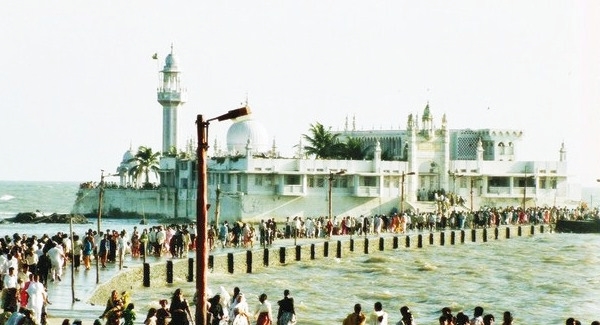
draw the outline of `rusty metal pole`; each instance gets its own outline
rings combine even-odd
[[[97,226],[97,232],[99,236],[101,229],[102,207],[103,203],[104,189],[104,173],[103,175],[104,170],[101,170],[101,180],[99,186],[99,198],[98,203]],[[100,268],[99,263],[99,254],[95,254],[96,266],[96,284],[99,284],[100,280],[99,269]],[[95,243],[96,247],[100,243]],[[99,252],[99,248],[95,251]]]
[[[207,281],[207,264],[208,260],[207,239],[207,172],[206,163],[208,143],[207,144],[208,122],[203,121],[203,115],[197,115],[197,129],[198,137],[197,160],[197,182],[196,231],[197,235],[196,244],[196,296],[197,302],[195,316],[195,325],[206,325],[207,307],[207,299],[206,295]]]

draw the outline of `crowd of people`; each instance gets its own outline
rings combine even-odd
[[[246,295],[236,286],[231,294],[224,288],[220,286],[220,292],[209,297],[207,304],[206,325],[294,325],[299,323],[294,306],[294,299],[288,289],[284,290],[282,299],[277,302],[277,313],[273,313],[273,306],[264,292],[257,297],[257,302],[252,309]],[[143,321],[143,325],[188,325],[193,323],[194,319],[188,302],[184,297],[181,289],[175,289],[170,301],[162,299],[157,303],[161,306],[157,308],[149,308]],[[416,325],[417,322],[409,306],[402,306],[399,310],[399,315],[395,316],[387,311],[381,302],[377,301],[370,312],[364,312],[361,304],[355,304],[352,312],[347,315],[342,321],[342,325]],[[494,324],[511,325],[515,324],[514,317],[510,311],[505,311],[502,315],[502,319],[497,321],[493,314],[485,313],[483,307],[477,305],[473,310],[472,317],[463,311],[453,314],[452,309],[448,307],[441,308],[438,320],[438,325],[490,325]],[[102,315],[94,321],[94,325],[102,325],[105,319],[107,325],[133,325],[137,318],[134,304],[130,302],[128,293],[124,292],[119,295],[117,291],[113,290]],[[582,325],[581,321],[569,317],[564,324],[569,325]],[[66,318],[62,325],[81,325],[81,321],[75,321],[71,323]],[[593,321],[590,325],[600,325],[600,321]]]
[[[270,301],[264,293],[259,296],[255,308],[251,308],[244,293],[236,286],[231,294],[222,287],[220,293],[213,295],[208,299],[207,306],[206,324],[215,325],[248,325],[252,324],[263,325],[293,325],[297,324],[294,302],[289,290],[284,290],[282,299],[277,302],[278,306],[278,313],[274,315]],[[184,297],[182,290],[178,288],[174,292],[170,300],[164,299],[158,301],[159,306],[149,308],[144,318],[138,318],[134,303],[130,301],[130,296],[126,291],[119,294],[117,290],[112,291],[103,313],[94,321],[94,325],[133,325],[135,320],[138,325],[142,319],[144,325],[188,325],[194,323],[194,316],[190,309],[190,304]],[[62,325],[73,325],[77,323],[65,319]]]
[[[24,323],[29,324],[45,324],[47,315],[46,308],[50,303],[46,289],[48,281],[61,281],[63,266],[66,258],[63,243],[70,242],[69,237],[65,234],[59,233],[52,237],[45,236],[41,238],[31,237],[24,235],[14,234],[12,238],[8,237],[0,238],[0,272],[2,295],[2,308],[3,312],[0,316],[0,324]]]
[[[285,221],[277,221],[273,218],[262,220],[258,223],[256,228],[250,223],[238,221],[231,224],[227,221],[216,225],[210,225],[208,232],[208,240],[210,249],[230,247],[253,248],[256,241],[261,246],[271,246],[276,239],[291,238],[329,238],[333,236],[350,235],[364,236],[369,235],[380,235],[384,233],[398,233],[402,234],[412,232],[473,229],[474,228],[488,228],[511,225],[550,224],[560,219],[574,220],[582,218],[583,215],[579,209],[556,208],[529,208],[525,210],[513,207],[504,208],[485,208],[471,213],[463,209],[444,212],[429,212],[417,213],[413,210],[408,210],[403,213],[379,214],[367,216],[334,216],[330,218],[324,216],[314,217],[287,217]]]
[[[208,306],[207,324],[214,325],[248,325],[252,324],[261,325],[294,325],[297,323],[296,312],[294,306],[294,300],[289,290],[284,290],[282,299],[277,302],[278,308],[277,314],[273,314],[273,309],[271,303],[268,299],[267,295],[263,293],[258,296],[258,302],[253,310],[251,309],[246,296],[239,287],[235,287],[232,294],[228,293],[225,288],[221,287],[220,292],[216,294],[208,299]]]
[[[100,232],[89,229],[81,236],[75,233],[70,236],[66,233],[59,232],[52,236],[45,234],[40,237],[16,233],[11,236],[0,237],[0,276],[1,304],[0,325],[22,322],[29,324],[47,324],[47,306],[51,304],[47,291],[49,283],[62,281],[63,272],[70,261],[75,271],[91,269],[92,262],[96,258],[101,268],[106,268],[108,263],[118,263],[121,270],[127,253],[135,258],[143,255],[168,256],[174,258],[187,257],[188,250],[194,248],[193,241],[195,231],[187,225],[174,225],[164,226],[160,225],[147,228],[139,232],[136,226],[131,233],[124,229],[120,231],[108,229]],[[124,304],[125,314],[129,306]]]
[[[140,231],[135,226],[131,232],[112,230],[97,232],[90,229],[81,236],[74,233],[70,236],[60,232],[52,236],[44,235],[40,237],[21,234],[0,238],[0,287],[2,294],[0,325],[11,324],[8,319],[17,319],[34,324],[46,324],[47,308],[50,302],[46,289],[49,283],[62,280],[62,272],[68,262],[72,262],[74,269],[90,270],[92,260],[97,259],[102,268],[109,263],[118,263],[121,268],[126,253],[133,257],[150,256],[178,258],[187,257],[189,250],[195,249],[196,228],[194,224],[184,225],[164,225],[150,226]],[[324,238],[340,235],[378,235],[384,233],[404,233],[417,231],[487,227],[519,224],[548,223],[558,219],[576,219],[582,217],[577,209],[531,208],[524,211],[518,208],[495,209],[491,208],[470,213],[453,211],[446,214],[430,213],[417,214],[409,211],[401,214],[363,216],[353,217],[292,217],[278,223],[274,218],[261,221],[255,226],[243,222],[223,223],[218,227],[210,227],[208,233],[209,247],[237,247],[252,248],[255,241],[266,246],[281,238]],[[236,324],[245,324],[244,319],[259,318],[245,311],[235,315],[234,299],[223,309],[228,310],[221,318],[231,323],[238,317]],[[122,303],[120,314],[128,314],[127,310],[135,308],[127,303]],[[165,308],[157,308],[157,318],[164,312]],[[165,299],[160,305],[168,305]],[[456,319],[452,324],[460,324]]]
[[[342,322],[342,325],[416,325],[417,323],[414,318],[413,314],[408,306],[402,306],[400,309],[399,321],[395,322],[391,319],[395,318],[389,314],[383,307],[382,302],[375,302],[373,308],[372,312],[365,314],[362,310],[361,304],[355,304],[353,312],[349,313]],[[480,306],[476,306],[471,317],[462,311],[454,315],[450,307],[445,307],[440,310],[440,315],[438,319],[439,325],[492,325],[497,323],[493,314],[484,314],[484,308]],[[513,314],[509,311],[505,311],[502,316],[502,321],[498,323],[504,325],[511,325],[515,324]],[[580,321],[573,318],[568,318],[565,325],[582,325]],[[600,325],[600,321],[593,321],[590,325]]]

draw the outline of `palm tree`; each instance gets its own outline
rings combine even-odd
[[[145,181],[144,185],[149,184],[149,173],[153,172],[156,177],[159,169],[159,162],[160,152],[153,152],[151,148],[143,146],[140,146],[137,153],[135,155],[129,162],[136,162],[135,166],[131,168],[130,172],[136,180],[140,178],[142,174],[145,176]]]
[[[322,124],[317,122],[316,124],[311,124],[310,131],[311,135],[303,134],[303,138],[307,140],[309,144],[303,148],[308,155],[313,155],[318,159],[324,159],[337,158],[342,151],[343,144],[340,143],[338,139],[338,134],[333,134],[330,130],[326,130]]]
[[[362,139],[354,137],[349,137],[344,144],[344,154],[343,159],[359,160],[363,160],[367,157],[369,152],[370,146],[366,147],[363,146],[364,142]]]

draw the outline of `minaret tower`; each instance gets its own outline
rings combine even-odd
[[[163,70],[159,72],[162,76],[162,83],[157,90],[157,100],[163,107],[163,126],[162,149],[163,153],[168,152],[173,148],[177,148],[177,109],[186,102],[187,97],[187,93],[185,89],[181,87],[180,76],[180,71],[178,65],[177,58],[173,50],[173,46],[171,43],[171,52],[166,56],[165,63]]]

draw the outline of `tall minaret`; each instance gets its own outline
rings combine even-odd
[[[157,100],[163,107],[163,125],[162,152],[168,152],[173,148],[177,149],[177,109],[186,102],[187,94],[186,90],[181,87],[180,76],[180,71],[178,65],[177,58],[174,53],[172,43],[171,46],[171,52],[166,56],[165,63],[163,70],[159,72],[162,76],[162,83],[157,90]]]

